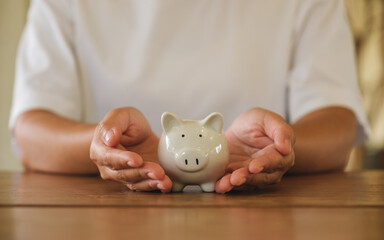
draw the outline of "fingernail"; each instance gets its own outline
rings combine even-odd
[[[164,188],[162,184],[160,183],[158,183],[157,186],[158,189],[162,190]]]
[[[108,130],[108,131],[105,136],[105,142],[108,146],[109,145],[109,141],[110,141],[114,134],[114,133],[113,129],[112,129]]]
[[[149,182],[150,187],[152,188],[156,188],[158,184],[158,182],[156,181],[153,181]]]
[[[150,172],[146,174],[148,175],[147,176],[152,179],[155,179],[155,175],[151,172]]]

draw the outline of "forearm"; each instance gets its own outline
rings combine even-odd
[[[41,110],[34,110],[22,114],[17,120],[14,133],[17,140],[23,164],[26,169],[45,172],[75,174],[92,174],[98,172],[97,168],[90,159],[89,154],[90,145],[96,125],[84,124],[66,119],[49,112]]]
[[[329,107],[312,113],[305,116],[292,125],[296,136],[296,143],[294,148],[295,152],[295,165],[289,172],[303,173],[339,170],[343,170],[347,162],[354,143],[356,132],[356,120],[354,115],[350,110],[339,107]]]

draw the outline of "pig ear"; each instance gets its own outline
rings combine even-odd
[[[211,128],[217,132],[220,133],[222,132],[223,124],[223,116],[222,114],[218,112],[215,112],[209,115],[203,120],[202,121],[204,126],[210,127]]]
[[[176,114],[169,112],[164,112],[162,115],[161,119],[161,123],[164,131],[167,133],[174,127],[176,126],[180,126],[182,125],[182,121]]]

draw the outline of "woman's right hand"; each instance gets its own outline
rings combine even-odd
[[[113,180],[124,183],[130,190],[145,191],[161,190],[163,192],[169,192],[172,187],[172,182],[159,164],[157,152],[159,139],[152,130],[148,122],[141,112],[134,108],[128,107],[111,110],[98,125],[95,131],[90,150],[90,157],[98,168],[102,178],[106,180]]]

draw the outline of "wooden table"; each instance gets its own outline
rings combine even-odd
[[[171,194],[132,192],[120,184],[91,177],[62,176],[31,173],[18,173],[0,172],[0,239],[160,239],[264,239],[384,239],[384,171],[365,171],[350,173],[336,173],[286,177],[280,184],[250,192],[235,192],[227,194],[202,193],[192,189],[188,192]]]

